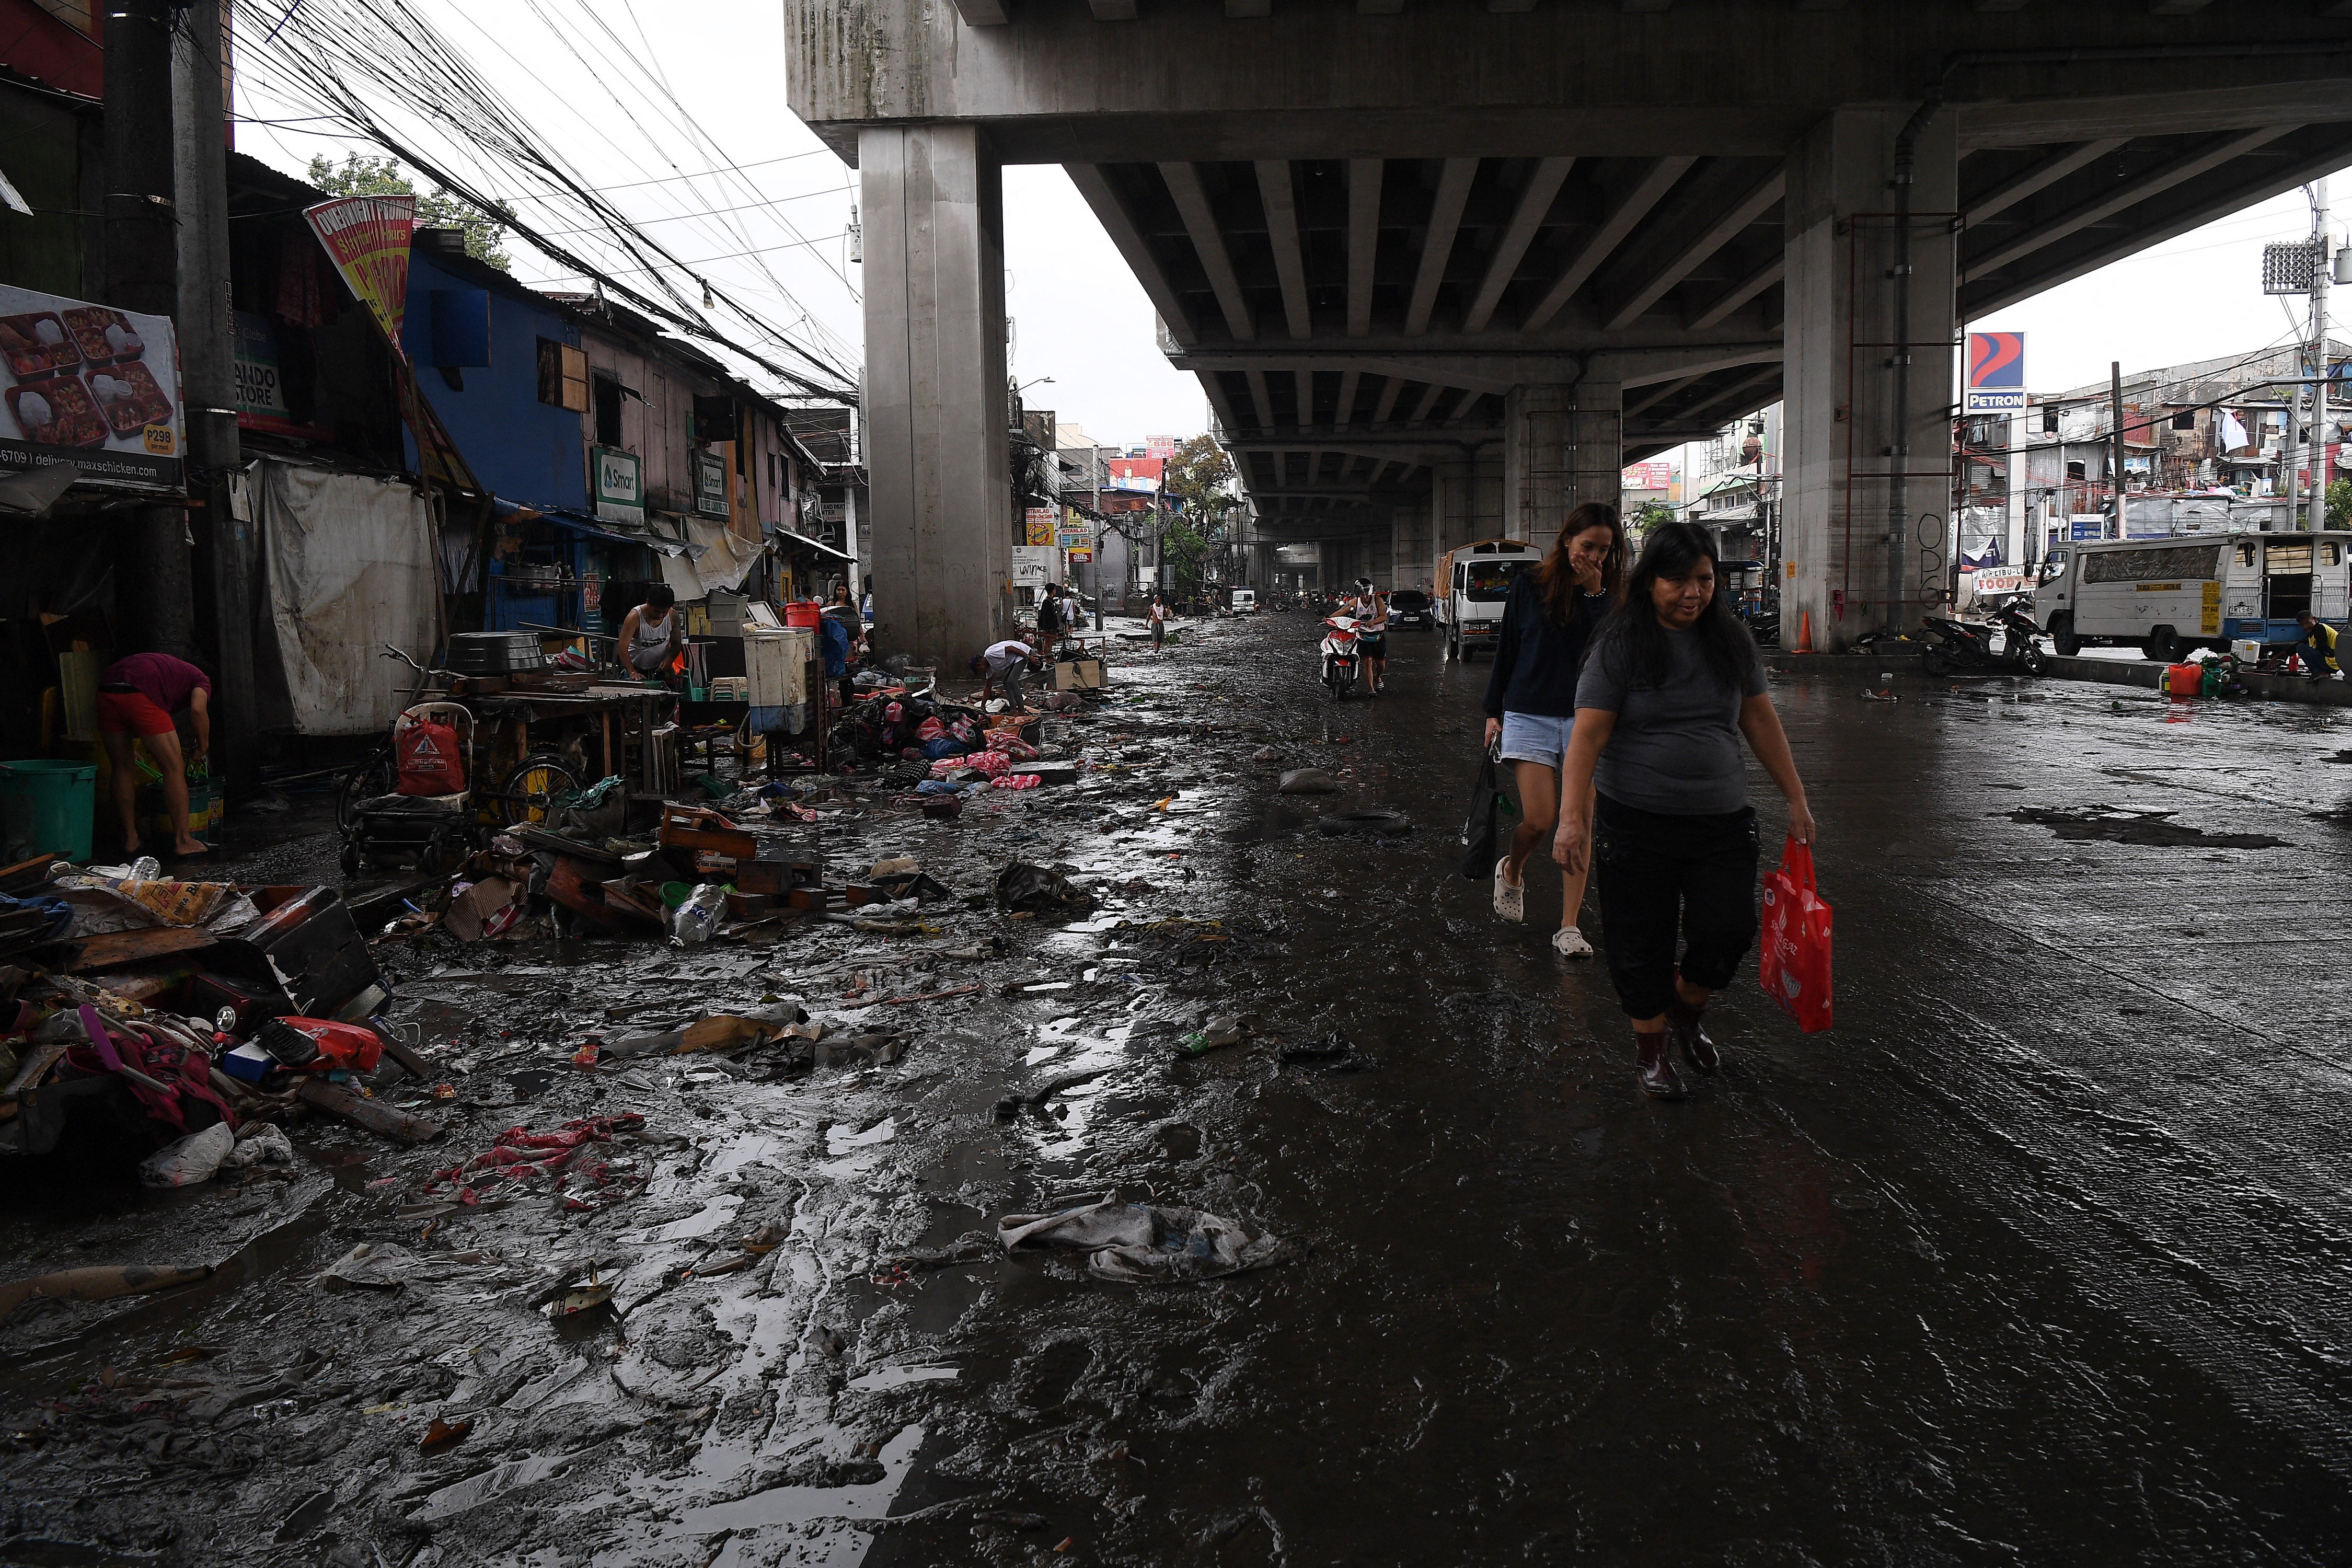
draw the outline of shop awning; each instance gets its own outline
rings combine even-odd
[[[819,554],[855,563],[857,558],[853,554],[792,531],[779,529],[773,531],[773,536],[783,548],[803,548]]]
[[[502,519],[541,520],[577,536],[647,548],[668,556],[690,555],[694,552],[689,545],[645,531],[632,531],[625,525],[564,508],[538,508],[493,498],[493,513]]]

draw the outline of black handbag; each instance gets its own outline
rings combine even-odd
[[[1484,753],[1474,784],[1461,837],[1464,851],[1461,870],[1464,878],[1477,880],[1492,878],[1495,861],[1499,858],[1497,846],[1499,819],[1505,813],[1517,816],[1517,806],[1502,790],[1493,752]]]

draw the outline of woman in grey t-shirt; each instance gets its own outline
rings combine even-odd
[[[1678,1098],[1684,1089],[1666,1051],[1669,1037],[1696,1072],[1713,1074],[1720,1059],[1699,1018],[1711,994],[1729,984],[1753,941],[1759,846],[1755,813],[1747,801],[1742,735],[1788,801],[1790,834],[1811,844],[1815,826],[1751,637],[1716,592],[1717,551],[1712,533],[1680,521],[1652,530],[1628,584],[1624,604],[1599,631],[1577,687],[1575,721],[1565,760],[1553,858],[1572,873],[1594,864],[1608,968],[1635,1032],[1638,1083],[1652,1097]],[[1591,821],[1583,809],[1588,784],[1597,792]],[[1685,946],[1676,961],[1677,926]]]

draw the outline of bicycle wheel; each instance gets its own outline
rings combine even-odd
[[[509,775],[497,807],[502,819],[511,826],[545,826],[552,819],[556,799],[581,787],[567,760],[552,755],[537,754],[528,757]]]
[[[393,793],[399,781],[393,752],[388,747],[359,763],[344,775],[336,792],[336,819],[339,831],[348,834],[355,823],[359,802]]]

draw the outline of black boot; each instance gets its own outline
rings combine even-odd
[[[1665,1032],[1643,1033],[1636,1031],[1637,1080],[1643,1091],[1652,1098],[1670,1100],[1682,1098],[1684,1088],[1668,1058]]]
[[[1720,1065],[1720,1057],[1716,1046],[1701,1028],[1701,1009],[1690,1006],[1677,995],[1671,1003],[1666,1014],[1666,1034],[1674,1042],[1695,1070],[1704,1075],[1715,1075]]]

